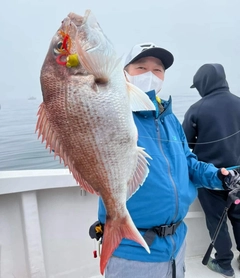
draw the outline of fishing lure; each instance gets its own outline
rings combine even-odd
[[[79,61],[78,56],[75,52],[75,54],[71,54],[71,50],[72,42],[70,37],[68,34],[61,30],[59,30],[59,35],[61,35],[62,39],[58,44],[56,49],[54,50],[56,54],[58,54],[56,61],[59,65],[63,65],[69,68],[78,66],[79,65]]]

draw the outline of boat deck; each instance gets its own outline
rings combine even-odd
[[[224,277],[208,269],[207,266],[205,266],[201,263],[202,259],[202,257],[198,256],[194,257],[187,257],[186,260],[186,276],[185,278],[217,278]],[[238,265],[237,260],[238,252],[234,252],[235,256],[233,261],[232,264],[233,269],[234,267],[235,273],[235,278],[240,278],[240,270],[238,269]]]

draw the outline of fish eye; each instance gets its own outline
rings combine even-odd
[[[59,41],[57,44],[57,49],[62,49],[62,43],[63,45],[62,41]]]
[[[56,48],[53,49],[55,55],[56,54],[57,55],[61,53],[62,52],[62,48],[63,42],[61,41],[60,40],[57,44]]]

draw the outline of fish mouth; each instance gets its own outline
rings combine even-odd
[[[88,10],[86,11],[84,16],[81,16],[72,12],[68,14],[68,18],[78,27],[82,25],[83,25],[86,20],[87,12],[89,15],[90,11],[91,10]]]
[[[89,28],[90,30],[92,28],[91,23],[91,14],[92,16],[91,10],[86,10],[84,16],[79,15],[72,12],[68,14],[68,20],[72,22],[76,27],[79,33],[80,38],[81,37],[80,33],[82,32],[86,35],[83,36],[88,38],[90,32]],[[85,42],[85,51],[88,51],[95,48],[97,46],[91,46]],[[89,23],[90,20],[90,25]],[[87,44],[87,48],[86,46]]]
[[[78,27],[83,26],[81,25],[87,24],[88,21],[92,14],[91,10],[86,10],[84,16],[79,15],[72,12],[68,14],[68,18]]]
[[[69,37],[73,40],[75,39],[78,33],[78,30],[76,24],[70,19],[72,18],[66,17],[62,22],[62,24],[58,31],[58,34],[64,36],[63,34],[67,35]]]
[[[103,32],[95,16],[92,12],[91,10],[86,10],[84,15],[83,17],[76,15],[70,15],[70,19],[71,17],[78,28],[79,36],[85,39],[79,41],[82,46],[82,47],[86,52],[98,50],[96,51],[103,51],[106,46],[107,48],[106,41],[106,37]]]

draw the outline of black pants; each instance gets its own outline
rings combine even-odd
[[[198,191],[198,197],[202,207],[205,213],[206,219],[206,224],[209,231],[210,237],[213,238],[214,234],[225,207],[228,194],[228,191],[209,190],[201,187]],[[233,252],[231,251],[232,245],[231,239],[228,230],[227,222],[227,218],[225,218],[220,230],[214,246],[216,250],[215,258],[216,258],[220,266],[224,269],[231,269],[231,262],[233,258]],[[228,217],[231,222],[236,243],[238,252],[240,249],[240,205],[232,204],[228,211]]]

